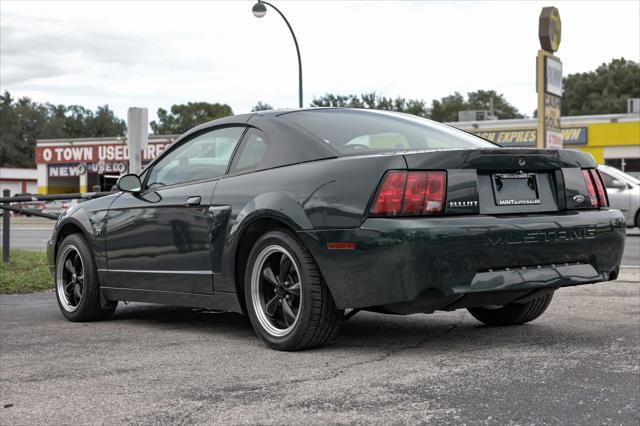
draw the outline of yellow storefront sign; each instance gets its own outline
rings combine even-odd
[[[536,144],[537,136],[537,129],[518,129],[516,130],[501,130],[474,132],[479,136],[497,143],[507,145],[511,145],[532,146]],[[588,140],[588,134],[587,127],[575,127],[573,128],[563,128],[562,132],[564,144],[575,145],[586,145]]]

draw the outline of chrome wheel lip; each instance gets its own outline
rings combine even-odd
[[[278,245],[269,245],[262,250],[258,255],[254,263],[251,276],[251,289],[253,310],[262,328],[274,337],[282,337],[288,335],[296,326],[301,316],[303,307],[302,300],[302,281],[296,261],[290,253],[284,248]],[[297,275],[300,286],[300,294],[299,307],[294,322],[289,326],[285,328],[280,328],[273,324],[267,315],[266,310],[266,304],[262,296],[262,281],[263,283],[262,273],[265,263],[270,256],[278,253],[287,256],[291,263]]]
[[[82,300],[82,296],[84,293],[84,281],[82,284],[82,290],[81,297],[75,305],[69,299],[65,291],[65,286],[69,284],[66,282],[63,274],[65,267],[65,262],[68,258],[71,252],[75,252],[77,257],[80,259],[80,264],[83,276],[85,270],[84,265],[84,261],[77,247],[73,245],[66,245],[58,255],[56,265],[56,285],[58,298],[63,308],[68,312],[75,312],[78,308]]]

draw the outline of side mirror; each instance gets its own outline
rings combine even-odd
[[[627,184],[619,180],[613,180],[612,183],[612,187],[620,190],[627,189]]]
[[[127,174],[120,177],[117,182],[117,188],[121,191],[133,193],[137,193],[141,191],[142,184],[139,177],[135,174]]]

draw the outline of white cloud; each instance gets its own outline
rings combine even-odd
[[[123,118],[129,105],[148,106],[152,116],[157,108],[188,101],[226,102],[238,113],[247,111],[259,100],[281,107],[297,106],[297,59],[288,29],[272,9],[260,20],[251,15],[252,2],[4,2],[0,3],[0,87],[16,96],[29,96],[38,101],[96,106],[108,103]],[[549,2],[276,2],[291,22],[301,46],[306,104],[323,93],[359,93],[375,91],[388,96],[434,99],[459,91],[463,93],[479,89],[496,89],[527,115],[535,109],[534,60],[538,48],[537,27],[539,11]],[[638,62],[640,54],[640,2],[557,2],[564,26],[560,52],[565,74],[590,70],[620,55]]]

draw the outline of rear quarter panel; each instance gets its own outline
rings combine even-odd
[[[296,232],[307,230],[357,228],[363,223],[371,199],[385,171],[389,169],[406,169],[406,164],[403,156],[381,155],[377,156],[353,156],[322,160],[228,177],[220,180],[214,192],[213,202],[214,206],[230,206],[227,223],[223,224],[225,237],[222,250],[213,254],[222,258],[214,260],[213,265],[219,265],[214,281],[215,291],[235,291],[235,260],[239,242],[246,228],[256,219],[265,218],[277,219]]]

